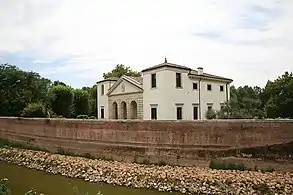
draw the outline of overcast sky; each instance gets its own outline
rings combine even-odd
[[[118,64],[123,64],[139,71],[147,67],[164,62],[165,55],[169,62],[181,64],[195,69],[199,66],[203,67],[204,72],[232,78],[234,85],[253,85],[264,86],[268,79],[273,79],[287,71],[293,71],[293,0],[168,0],[51,0],[0,0],[0,63],[12,63],[25,70],[32,70],[38,72],[43,76],[55,80],[61,80],[74,87],[91,86],[102,77],[103,72],[108,72]]]

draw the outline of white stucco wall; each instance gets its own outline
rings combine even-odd
[[[143,102],[144,100],[143,107],[143,119],[146,120],[150,120],[151,118],[151,105],[157,105],[157,115],[158,119],[165,118],[165,109],[164,111],[166,101],[165,100],[167,96],[165,96],[165,91],[166,91],[164,82],[165,84],[166,80],[165,77],[166,71],[165,73],[165,68],[161,68],[153,71],[149,71],[145,73],[143,73]],[[151,88],[151,75],[152,73],[156,73],[156,88]]]
[[[101,117],[101,108],[103,105],[104,109],[104,118],[107,119],[109,118],[108,107],[108,96],[105,94],[107,94],[109,89],[115,82],[116,81],[104,81],[97,84],[97,110],[99,120]],[[104,85],[104,95],[101,95],[101,86]]]
[[[225,103],[227,99],[226,98],[226,83],[224,82],[209,80],[202,80],[201,83],[201,118],[205,119],[206,118],[205,115],[208,108],[208,104],[212,104],[212,109],[216,110],[220,110],[221,104]],[[210,91],[207,90],[207,85],[210,84],[212,85],[212,90]],[[222,90],[221,92],[220,89],[221,84],[224,88],[223,92]],[[227,86],[227,88],[231,87],[229,86]],[[228,93],[229,93],[229,89],[228,88]],[[229,95],[228,98],[229,100]]]
[[[158,120],[177,120],[177,108],[176,104],[182,104],[182,120],[193,120],[193,104],[199,104],[199,87],[201,91],[201,104],[199,108],[198,115],[201,119],[205,119],[205,113],[207,109],[207,103],[213,103],[213,109],[220,110],[220,103],[224,103],[226,100],[226,89],[225,82],[212,81],[202,80],[200,86],[198,85],[198,89],[196,90],[193,89],[193,84],[194,82],[198,83],[199,79],[190,79],[188,76],[188,70],[177,69],[173,68],[162,68],[151,71],[145,72],[143,75],[144,92],[143,95],[144,105],[143,109],[144,113],[144,119],[147,120],[151,119],[151,104],[158,104],[157,111],[157,116]],[[156,80],[157,78],[157,88],[151,89],[151,73],[157,73]],[[182,81],[182,88],[176,88],[176,72],[180,72]],[[207,91],[207,83],[212,84],[212,91]],[[224,91],[220,93],[220,85],[224,85]],[[228,88],[228,93],[230,92]]]

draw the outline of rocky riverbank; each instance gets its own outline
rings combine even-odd
[[[165,166],[145,165],[130,163],[114,162],[99,160],[93,160],[80,157],[74,157],[29,150],[6,148],[0,148],[0,160],[5,162],[22,166],[29,168],[43,171],[48,173],[61,175],[72,178],[76,178],[91,182],[104,182],[109,184],[139,188],[144,188],[155,189],[160,191],[179,192],[186,194],[229,194],[233,195],[238,194],[293,194],[293,173],[275,172],[266,172],[266,173],[250,171],[224,171],[198,168],[194,167]]]

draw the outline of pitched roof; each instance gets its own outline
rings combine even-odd
[[[182,69],[187,70],[192,70],[188,67],[176,64],[170,63],[169,64],[166,60],[165,62],[157,65],[152,66],[141,71],[142,72],[143,72],[159,68],[164,67],[169,67]]]
[[[142,76],[138,77],[126,76],[136,81],[142,85],[143,81],[143,77]]]
[[[145,72],[151,70],[152,70],[163,67],[169,67],[176,68],[180,69],[189,70],[189,75],[193,75],[194,76],[207,78],[214,79],[224,80],[230,82],[234,81],[231,79],[219,76],[206,73],[198,74],[198,71],[185,66],[180,65],[171,63],[168,63],[166,58],[165,57],[165,62],[154,66],[152,66],[141,71],[141,72]]]
[[[106,81],[116,81],[120,78],[114,77],[110,77],[105,79],[104,79],[97,82],[96,83],[96,84]]]
[[[211,74],[206,73],[198,74],[198,71],[194,70],[191,70],[189,74],[190,75],[200,77],[210,78],[214,79],[225,80],[230,82],[234,81],[232,79],[219,76]]]

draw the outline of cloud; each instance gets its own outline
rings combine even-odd
[[[33,63],[36,64],[46,64],[51,63],[54,61],[46,60],[34,60]]]
[[[143,1],[127,0],[123,1],[111,0],[106,1],[88,0],[81,1],[61,0],[44,0],[40,1],[32,0],[12,0],[8,1],[0,1],[0,59],[17,62],[23,68],[36,70],[46,77],[62,80],[76,87],[93,84],[102,77],[103,72],[111,71],[119,62],[138,70],[163,62],[165,55],[168,61],[181,64],[195,68],[200,65],[204,67],[204,71],[222,76],[231,77],[236,85],[242,85],[246,84],[263,86],[269,78],[276,77],[286,71],[292,71],[293,58],[291,54],[293,28],[290,24],[293,16],[293,2],[289,0],[276,1],[272,0],[243,0],[237,1],[225,0],[221,1],[201,0],[197,1],[191,0],[163,0],[157,1],[153,0]]]

